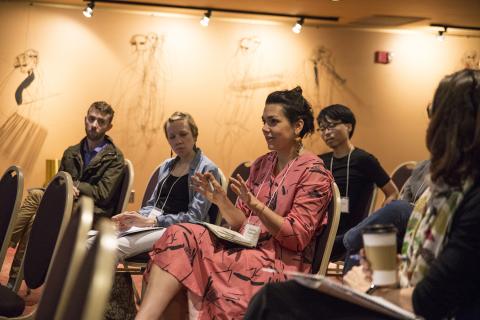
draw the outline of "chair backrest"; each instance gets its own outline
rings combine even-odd
[[[158,182],[159,174],[161,166],[160,164],[153,172],[148,182],[142,201],[141,207],[144,207],[152,195],[155,190],[156,186]]]
[[[134,178],[134,171],[133,166],[130,160],[125,159],[125,167],[124,165],[122,180],[118,191],[117,192],[118,201],[113,214],[117,214],[125,211],[129,200],[133,184]]]
[[[235,178],[238,174],[246,181],[248,178],[250,174],[250,169],[251,165],[250,161],[246,161],[239,164],[234,170],[230,176]],[[227,196],[231,202],[235,204],[237,197],[237,195],[231,190],[230,186],[231,182],[229,180],[227,187]]]
[[[105,310],[112,286],[117,260],[117,239],[112,222],[104,218],[100,218],[96,226],[98,233],[94,242],[88,251],[86,257],[82,263],[82,267],[75,280],[73,286],[69,299],[65,299],[65,306],[62,307],[62,314],[57,314],[56,319],[83,320],[98,320],[103,319]]]
[[[22,264],[23,276],[28,287],[34,289],[40,287],[44,282],[59,241],[62,237],[67,224],[71,216],[73,200],[73,184],[71,176],[66,172],[59,172],[48,185],[45,191],[36,213]],[[20,273],[15,286],[19,286],[20,276],[22,272]]]
[[[312,264],[312,273],[317,273],[321,275],[325,275],[327,270],[334,241],[337,233],[341,212],[341,199],[339,189],[334,181],[332,184],[332,198],[328,206],[327,212],[328,218],[328,223],[317,238],[316,241],[314,258]]]
[[[1,243],[0,254],[0,270],[1,270],[6,254],[10,241],[11,236],[13,231],[13,227],[15,220],[16,213],[18,212],[22,199],[24,180],[21,168],[17,166],[10,166],[4,173],[0,180],[0,239]]]
[[[394,183],[397,187],[399,191],[402,189],[405,183],[411,175],[417,163],[416,161],[409,161],[402,163],[395,168],[392,172],[391,174],[391,178]]]
[[[81,268],[87,253],[85,243],[87,239],[87,233],[91,229],[93,220],[93,211],[94,205],[92,199],[87,197],[81,197],[79,203],[68,224],[54,256],[36,312],[35,320],[45,320],[60,319],[56,314],[62,314],[67,300],[71,295],[73,284]]]

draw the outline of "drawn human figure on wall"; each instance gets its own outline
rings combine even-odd
[[[479,51],[475,50],[469,50],[464,53],[464,54],[462,58],[462,62],[463,68],[472,69],[479,69],[480,67],[480,55]]]
[[[333,91],[336,86],[340,86],[346,84],[346,79],[339,74],[336,69],[334,63],[333,55],[330,49],[322,45],[320,45],[313,49],[309,57],[305,60],[304,71],[307,85],[306,88],[307,93],[311,98],[313,103],[312,104],[318,108],[332,103],[332,99]]]
[[[124,119],[124,125],[129,129],[123,131],[128,135],[125,142],[130,146],[135,147],[140,143],[149,148],[156,139],[156,135],[160,132],[165,110],[165,94],[166,82],[169,77],[165,55],[163,51],[164,38],[154,33],[136,34],[132,35],[129,41],[133,56],[133,59],[125,69],[121,71],[114,88],[113,101]],[[137,135],[127,134],[132,131],[141,133]]]
[[[47,135],[47,130],[38,123],[45,100],[53,96],[47,94],[39,67],[39,54],[37,50],[33,49],[28,49],[14,57],[13,67],[3,79],[0,83],[0,142],[1,162],[14,162],[22,166],[26,172],[32,168],[42,147]]]
[[[218,109],[215,119],[217,127],[215,134],[215,141],[222,153],[222,159],[227,168],[230,164],[228,159],[232,158],[231,154],[241,140],[248,141],[249,124],[252,114],[254,98],[256,92],[261,89],[272,88],[279,88],[284,82],[282,72],[269,72],[260,50],[262,40],[255,36],[249,36],[240,39],[235,53],[227,66],[227,70],[226,74],[227,78],[223,102]]]
[[[19,55],[15,58],[14,68],[19,68],[20,72],[26,75],[26,78],[22,81],[18,87],[15,92],[15,98],[17,105],[23,104],[24,100],[24,95],[28,97],[25,102],[28,103],[29,99],[31,100],[32,95],[29,91],[29,87],[35,79],[35,69],[38,63],[38,52],[33,49],[28,49],[23,53]]]

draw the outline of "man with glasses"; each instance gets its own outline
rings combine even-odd
[[[124,158],[122,152],[117,148],[106,134],[112,127],[114,111],[110,105],[103,101],[97,101],[91,105],[85,117],[85,128],[86,136],[77,144],[66,149],[63,155],[59,170],[69,172],[74,182],[73,191],[74,199],[78,199],[82,194],[93,198],[95,205],[94,212],[96,218],[101,216],[111,217],[118,199],[117,190],[122,178],[124,165]],[[10,246],[14,247],[19,243],[15,254],[10,271],[8,286],[12,287],[18,274],[36,212],[44,193],[44,189],[40,188],[30,189],[17,215]]]
[[[341,259],[345,253],[345,248],[343,244],[343,236],[350,229],[362,221],[369,214],[370,201],[375,185],[380,188],[385,195],[384,205],[398,198],[398,190],[378,161],[372,154],[354,146],[350,140],[354,132],[356,121],[355,117],[351,110],[343,105],[335,104],[322,109],[317,118],[318,130],[323,140],[333,151],[320,155],[327,169],[331,170],[340,192],[341,198],[341,216],[332,254],[332,260]]]

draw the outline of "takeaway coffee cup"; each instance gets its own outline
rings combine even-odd
[[[378,286],[386,286],[395,285],[397,282],[397,276],[396,237],[397,229],[392,225],[383,225],[377,224],[366,227],[363,231],[363,240],[366,257],[369,262],[370,262],[373,273],[373,285]]]

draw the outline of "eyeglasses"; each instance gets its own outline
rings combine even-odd
[[[322,123],[317,130],[317,132],[323,133],[324,132],[328,129],[330,130],[334,129],[340,124],[342,124],[341,120],[340,122],[330,122]]]

